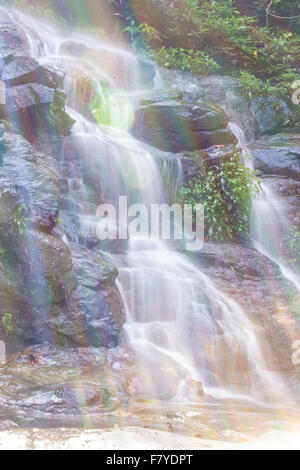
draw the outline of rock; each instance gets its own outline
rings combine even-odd
[[[226,293],[240,305],[244,311],[257,327],[257,332],[268,368],[281,371],[289,371],[294,369],[291,359],[291,343],[297,329],[297,319],[300,306],[300,297],[298,292],[292,284],[284,278],[278,266],[265,256],[257,251],[250,245],[241,245],[233,243],[217,244],[207,242],[202,249],[196,256],[204,273],[214,280],[217,287]]]
[[[142,80],[145,84],[149,86],[153,85],[156,72],[155,63],[149,60],[144,59],[140,57],[138,57],[138,63],[140,67],[142,75]]]
[[[0,139],[0,144],[4,149],[1,156],[0,173],[0,190],[17,203],[17,207],[22,207],[25,217],[30,217],[32,225],[49,232],[54,227],[58,211],[58,176],[51,160],[45,155],[38,154],[25,139],[20,136],[6,132]],[[15,214],[7,211],[6,216],[12,227]],[[3,223],[4,217],[0,222]]]
[[[86,346],[91,345],[112,348],[118,344],[122,327],[125,321],[125,315],[121,299],[115,284],[116,268],[107,262],[99,252],[91,252],[74,244],[66,245],[59,237],[35,231],[27,231],[21,236],[1,236],[0,241],[1,268],[0,275],[0,338],[5,339],[8,349],[16,351],[27,345],[48,341],[65,346]]]
[[[37,422],[51,427],[61,421],[66,426],[83,426],[88,413],[90,422],[96,424],[100,416],[104,419],[105,415],[113,413],[121,406],[126,405],[127,399],[124,383],[131,359],[126,358],[125,350],[113,352],[104,349],[84,348],[59,348],[46,344],[42,346],[33,346],[16,355],[9,357],[6,365],[0,367],[0,394],[1,420],[26,426]],[[33,366],[30,360],[30,355],[39,358],[39,364]],[[113,367],[116,362],[119,366],[118,370]]]
[[[115,280],[118,273],[115,267],[108,262],[99,251],[92,252],[84,248],[71,243],[70,246],[72,255],[73,271],[77,286],[72,295],[68,300],[64,309],[58,316],[54,316],[48,323],[56,335],[62,338],[63,344],[75,344],[83,346],[92,345],[112,348],[118,344],[121,330],[125,320],[125,314],[120,296],[115,285]]]
[[[39,63],[34,59],[30,57],[24,56],[15,56],[11,55],[5,58],[5,63],[4,67],[2,71],[1,78],[7,85],[13,86],[26,83],[26,78],[36,71],[39,67]]]
[[[173,100],[172,101],[154,102],[151,103],[147,102],[136,111],[136,120],[132,132],[136,137],[147,143],[164,151],[176,152],[189,151],[206,148],[212,145],[235,143],[236,140],[232,133],[226,128],[228,123],[228,118],[223,110],[212,105]]]
[[[239,125],[244,131],[247,141],[251,141],[265,134],[273,134],[280,131],[293,124],[300,122],[300,116],[299,107],[293,106],[288,96],[286,99],[278,96],[271,96],[267,97],[250,95],[238,79],[227,76],[198,76],[191,73],[179,71],[169,70],[161,68],[159,71],[161,80],[169,87],[179,92],[192,95],[195,101],[213,103],[226,110],[227,115],[231,121]]]
[[[6,107],[9,113],[16,113],[26,108],[32,107],[37,105],[48,104],[53,104],[55,97],[55,91],[52,89],[39,84],[31,83],[33,84],[21,85],[6,89]]]
[[[230,157],[235,150],[235,146],[231,144],[229,145],[225,145],[220,148],[216,146],[213,146],[206,149],[192,152],[183,152],[177,155],[181,163],[181,167],[183,175],[183,180],[186,182],[191,179],[197,176],[198,172],[204,171],[203,163],[207,163],[211,166],[218,165],[220,162],[225,161]]]
[[[207,77],[201,77],[198,81],[202,99],[202,93],[205,93],[206,99],[214,102],[225,109],[231,121],[239,125],[243,129],[248,142],[265,134],[272,134],[279,132],[292,122],[299,120],[299,115],[296,108],[289,101],[279,97],[273,96],[268,97],[251,95],[246,91],[240,81],[234,78],[225,76],[211,76]]]
[[[297,107],[292,105],[292,102],[279,97],[273,96],[266,97],[260,96],[251,96],[250,103],[251,109],[256,118],[258,125],[260,135],[277,133],[282,131],[287,125],[291,125],[291,123],[300,122],[300,113]]]
[[[0,162],[0,336],[5,339],[8,349],[17,350],[27,345],[51,339],[65,345],[84,345],[91,344],[112,347],[118,343],[125,316],[121,300],[115,285],[117,270],[98,252],[92,253],[81,247],[71,244],[71,251],[63,241],[50,233],[56,223],[58,210],[58,177],[53,162],[45,155],[38,152],[22,137],[5,131],[0,139],[0,143],[3,147]],[[32,230],[33,227],[44,232]]]
[[[182,93],[184,97],[187,96],[192,96],[193,100],[197,102],[199,101],[209,103],[213,103],[226,110],[229,120],[241,126],[245,133],[247,140],[250,141],[259,136],[258,123],[250,107],[249,97],[238,80],[232,77],[226,76],[198,76],[192,73],[165,69],[161,68],[159,71],[161,79],[167,86],[175,91]]]
[[[4,271],[0,283],[0,336],[5,340],[8,350],[19,350],[24,346],[49,340],[51,332],[46,322],[55,312],[55,306],[63,305],[76,287],[76,281],[71,272],[72,266],[71,255],[67,247],[61,239],[48,234],[26,229],[17,235],[2,234],[0,239],[1,255],[1,265]]]
[[[42,85],[52,88],[57,88],[62,87],[63,84],[64,74],[53,70],[47,67],[41,66],[39,64],[35,59],[27,56],[15,56],[11,55],[5,58],[5,63],[2,69],[1,79],[4,81],[7,87],[36,83]]]
[[[22,54],[26,53],[30,51],[30,45],[25,34],[24,30],[17,25],[12,22],[10,18],[6,17],[4,20],[2,16],[0,19],[0,56],[4,57],[10,54]]]
[[[250,146],[255,162],[255,166],[262,176],[272,176],[277,175],[279,176],[290,177],[296,180],[300,180],[300,136],[297,134],[281,134],[271,137],[266,137],[258,141],[256,141]]]
[[[0,138],[0,147],[3,149],[0,156],[0,190],[1,194],[6,194],[6,200],[10,199],[12,204],[10,211],[8,208],[7,202],[3,207],[3,198],[0,196],[0,213],[2,214],[1,225],[3,226],[5,219],[7,224],[7,230],[14,227],[14,219],[18,213],[18,208],[22,207],[22,211],[24,214],[24,219],[30,217],[31,225],[44,231],[51,232],[56,222],[58,211],[59,189],[58,175],[54,165],[52,159],[35,151],[31,145],[21,136],[6,131]],[[4,213],[1,209],[5,207]]]
[[[88,72],[88,70],[82,68],[82,66],[73,68],[71,76],[72,84],[72,88],[76,94],[76,96],[80,96],[80,100],[76,99],[74,104],[72,104],[76,110],[82,114],[90,120],[94,121],[94,117],[91,110],[91,105],[93,101],[99,92],[98,84]]]
[[[6,105],[0,105],[0,117],[12,122],[16,129],[21,133],[31,142],[35,142],[38,137],[42,134],[54,134],[68,135],[74,122],[71,118],[65,111],[65,94],[40,84],[32,83],[25,85],[21,85],[6,89]]]

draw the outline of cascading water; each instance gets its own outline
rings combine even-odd
[[[127,320],[125,327],[126,339],[135,352],[138,375],[144,396],[161,400],[171,399],[192,402],[200,402],[203,388],[205,394],[218,398],[249,399],[266,402],[286,399],[287,394],[279,378],[267,370],[261,348],[258,330],[247,317],[238,304],[217,289],[209,278],[187,257],[164,242],[150,237],[132,238],[124,249],[111,255],[119,270],[118,286],[126,308]],[[110,117],[110,124],[129,123],[132,118],[135,101],[146,92],[137,58],[132,54],[85,37],[72,37],[74,41],[85,44],[86,52],[84,59],[78,60],[65,46],[65,38],[57,39],[57,34],[22,15],[15,14],[14,19],[23,24],[31,46],[31,52],[42,63],[57,67],[66,73],[65,88],[69,98],[69,112],[76,121],[71,136],[65,139],[64,153],[59,167],[65,182],[65,195],[61,212],[61,234],[66,242],[70,239],[82,244],[95,235],[97,222],[96,210],[101,201],[108,201],[117,204],[119,196],[127,196],[129,204],[141,202],[148,207],[154,203],[171,202],[168,195],[176,192],[180,170],[179,163],[170,160],[170,156],[142,144],[129,135],[127,131],[107,126],[99,126],[81,114],[86,108],[84,101],[88,92],[100,94],[106,102]],[[166,190],[163,173],[171,175],[172,187]],[[92,185],[92,195],[88,190]]]
[[[257,249],[268,257],[278,265],[285,278],[292,282],[300,293],[300,276],[292,270],[285,262],[285,254],[283,249],[282,242],[287,235],[290,227],[290,223],[284,214],[284,210],[280,201],[269,186],[267,180],[261,183],[262,190],[258,198],[254,203],[253,211],[254,215],[251,231],[251,235]],[[238,140],[238,144],[243,153],[246,158],[245,163],[252,169],[254,169],[254,163],[252,154],[249,148],[244,134],[241,128],[234,123],[230,123],[230,128]]]

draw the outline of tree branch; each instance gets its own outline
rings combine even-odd
[[[268,6],[266,10],[266,26],[268,29],[269,25],[269,19],[270,9],[273,3],[273,0],[271,0],[271,1]]]

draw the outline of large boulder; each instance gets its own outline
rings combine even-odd
[[[243,130],[248,141],[258,138],[265,134],[272,134],[282,131],[288,126],[294,125],[300,122],[300,115],[298,107],[293,105],[289,96],[285,97],[279,96],[271,96],[267,97],[260,95],[257,96],[248,92],[239,80],[234,77],[213,75],[211,76],[198,76],[192,73],[170,70],[160,68],[160,77],[164,85],[174,90],[187,94],[192,94],[195,101],[213,103],[225,109],[228,116],[231,121],[239,125]]]
[[[222,109],[212,105],[169,98],[168,101],[160,97],[157,99],[146,101],[136,110],[136,120],[132,129],[132,133],[138,138],[147,143],[164,151],[176,152],[187,151],[193,151],[199,149],[204,149],[214,145],[221,145],[235,143],[236,140],[231,131],[227,129],[228,121],[226,114]]]
[[[56,337],[59,343],[65,345],[71,344],[85,346],[101,346],[112,348],[118,344],[122,327],[125,321],[125,314],[121,299],[115,283],[118,272],[116,268],[104,258],[102,253],[98,251],[91,251],[74,244],[70,244],[72,256],[73,271],[76,281],[76,288],[63,306],[56,309],[58,315],[53,315],[48,324]]]
[[[298,107],[293,104],[289,95],[285,98],[278,96],[251,96],[250,101],[250,108],[256,119],[259,131],[259,135],[280,133],[288,126],[295,125],[299,126],[300,122],[300,113]]]
[[[247,92],[239,80],[232,77],[222,76],[211,76],[207,77],[201,77],[197,80],[201,99],[204,99],[203,94],[205,95],[206,100],[214,102],[225,109],[231,121],[239,125],[243,130],[248,141],[252,140],[265,134],[272,134],[279,132],[292,123],[299,122],[300,115],[288,96],[285,98],[278,96],[270,96],[266,97]]]
[[[183,152],[178,154],[177,158],[179,159],[181,167],[183,180],[186,182],[193,178],[197,176],[199,172],[204,172],[204,164],[207,164],[211,167],[218,167],[220,163],[225,161],[229,159],[232,155],[235,150],[235,146],[232,144],[219,147],[214,146],[209,148],[192,152]]]
[[[7,88],[6,93],[6,106],[8,113],[16,113],[26,108],[34,106],[38,106],[44,104],[53,104],[55,97],[55,92],[53,89],[40,84],[32,83],[31,84],[23,85],[16,86],[11,88]]]
[[[4,57],[10,54],[23,54],[30,51],[30,45],[25,33],[23,29],[11,21],[11,19],[7,16],[4,17],[1,11],[0,18],[0,56]]]
[[[72,345],[113,347],[117,345],[125,318],[124,308],[115,283],[117,270],[98,250],[90,251],[74,243],[66,244],[62,239],[62,233],[55,227],[58,221],[58,211],[61,206],[60,200],[58,175],[52,159],[36,150],[22,136],[6,131],[2,126],[0,130],[0,210],[0,337],[5,340],[9,350],[19,350],[28,345],[49,341],[66,346]]]
[[[252,140],[259,135],[259,130],[257,121],[250,107],[249,97],[238,80],[232,77],[226,76],[199,76],[188,72],[160,69],[160,76],[164,84],[172,89],[182,93],[184,96],[191,95],[195,101],[199,101],[209,103],[213,103],[225,109],[230,121],[239,124],[244,131],[248,141]]]
[[[19,213],[20,218],[23,213],[24,220],[30,219],[30,225],[43,231],[51,231],[55,224],[58,214],[59,192],[59,184],[58,175],[52,159],[35,151],[29,142],[25,140],[22,136],[14,134],[10,132],[4,132],[0,138],[0,213],[2,216],[0,222],[2,227],[6,220],[6,230],[13,229],[14,225],[14,221]]]
[[[118,344],[125,317],[121,299],[115,284],[117,269],[106,261],[99,252],[93,253],[72,244],[68,246],[58,236],[27,230],[13,236],[3,235],[0,239],[0,337],[5,340],[9,351],[21,350],[25,345],[41,344],[46,341],[64,346],[92,346],[112,348]]]
[[[63,83],[64,75],[47,67],[41,66],[39,64],[36,60],[28,56],[17,55],[19,56],[10,55],[4,59],[4,63],[2,69],[1,80],[9,87],[28,84],[31,83],[37,83],[52,88],[57,88],[62,87]]]
[[[0,117],[13,123],[16,129],[21,133],[31,142],[35,142],[41,134],[54,134],[68,135],[72,126],[75,122],[65,111],[65,94],[40,84],[34,83],[16,86],[6,89],[6,105],[0,105]]]
[[[58,238],[48,234],[24,229],[13,234],[4,232],[0,238],[2,275],[0,285],[0,337],[5,340],[8,350],[18,350],[27,345],[44,342],[50,339],[50,333],[46,321],[52,313],[53,306],[64,302],[76,285],[70,275],[72,265],[70,252],[64,243]]]
[[[296,180],[300,180],[300,134],[279,134],[272,137],[266,137],[258,141],[256,141],[250,146],[254,159],[256,169],[260,172],[262,176],[275,176],[273,175],[292,178]]]

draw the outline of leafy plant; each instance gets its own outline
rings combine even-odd
[[[258,78],[246,71],[241,71],[239,75],[239,79],[245,90],[249,92],[249,96],[253,95],[266,96],[272,96],[276,95],[280,90],[275,87],[271,85],[270,80],[265,81]]]
[[[19,205],[17,209],[13,215],[14,224],[17,230],[20,235],[23,235],[27,227],[27,221],[28,219],[24,217],[24,207],[23,205]]]
[[[200,204],[204,205],[206,228],[206,233],[209,238],[221,241],[235,238],[239,236],[249,234],[249,224],[251,213],[252,202],[257,196],[261,189],[260,184],[255,172],[246,167],[241,159],[240,154],[236,151],[226,161],[220,161],[217,166],[211,166],[208,162],[204,163],[204,174],[201,172],[194,178],[183,188],[182,193],[184,202],[193,205]]]
[[[192,72],[199,74],[211,74],[216,73],[220,70],[220,66],[215,61],[202,51],[197,51],[192,49],[188,50],[181,48],[175,48],[171,47],[169,48],[163,47],[152,52],[157,63],[165,67],[170,68],[177,69],[185,71]]]
[[[2,324],[6,334],[11,334],[14,332],[13,317],[11,313],[5,313],[2,317]]]

